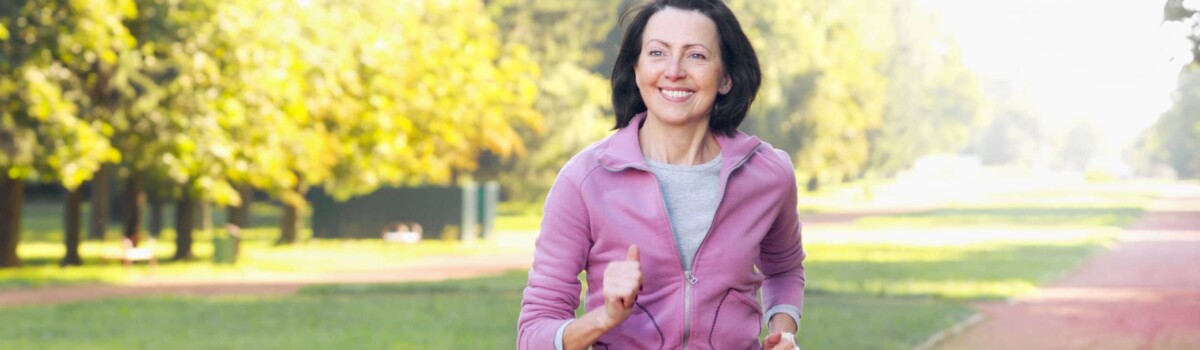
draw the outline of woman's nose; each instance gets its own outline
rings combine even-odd
[[[686,77],[686,73],[681,65],[681,59],[672,59],[668,65],[664,73],[664,77],[673,80],[677,80]]]

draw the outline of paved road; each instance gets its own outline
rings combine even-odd
[[[976,305],[983,317],[981,322],[941,343],[939,349],[1200,349],[1200,192],[1193,189],[1178,189],[1155,201],[1143,216],[1122,233],[1114,248],[1088,261],[1064,278],[1012,303],[993,303]]]

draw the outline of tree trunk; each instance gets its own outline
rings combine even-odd
[[[820,187],[819,182],[819,181],[816,176],[812,176],[807,183],[806,188],[807,192],[814,192],[818,191]]]
[[[141,190],[142,184],[141,174],[133,170],[129,176],[122,199],[123,222],[124,226],[123,233],[124,237],[128,238],[132,241],[134,246],[138,246],[140,238],[138,234],[141,232],[141,212],[145,202],[145,197]]]
[[[304,195],[308,188],[301,183],[296,185],[295,192],[298,195],[292,200],[282,199],[283,207],[281,230],[281,235],[276,245],[291,244],[298,242],[298,233],[302,227],[301,216],[301,211],[305,203]]]
[[[296,205],[283,201],[283,208],[281,228],[281,235],[276,244],[280,245],[287,244],[292,244],[296,242],[301,225],[299,211],[300,208]]]
[[[156,194],[148,196],[149,202],[148,202],[150,211],[149,216],[150,214],[148,228],[149,234],[154,237],[160,237],[163,226],[163,205],[164,205],[162,197]]]
[[[254,193],[253,187],[245,184],[240,184],[236,186],[243,203],[239,206],[231,206],[227,208],[227,223],[235,225],[241,228],[249,227],[251,211],[250,211]]]
[[[17,252],[17,248],[19,240],[21,212],[24,192],[24,185],[22,181],[9,178],[6,171],[0,171],[0,219],[0,240],[0,268],[17,267],[21,265]],[[5,168],[0,168],[0,170],[8,170]]]
[[[110,211],[110,184],[112,171],[112,165],[101,165],[91,182],[91,191],[89,200],[90,212],[90,218],[88,230],[88,238],[95,240],[103,240],[108,222]]]
[[[212,223],[212,208],[210,203],[203,201],[198,201],[197,206],[198,204],[199,226],[200,231],[206,234],[211,234],[213,226]]]
[[[66,254],[60,263],[60,266],[80,266],[83,264],[79,251],[79,247],[81,239],[81,210],[83,199],[83,192],[79,187],[69,191],[65,205],[64,228],[65,226],[64,239]]]
[[[177,203],[175,214],[176,246],[176,251],[173,260],[189,260],[194,259],[194,255],[192,251],[195,207],[195,203],[189,190],[190,185],[185,187],[182,195]]]

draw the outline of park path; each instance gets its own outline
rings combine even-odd
[[[984,303],[975,305],[982,317],[978,323],[940,343],[938,349],[1200,349],[1200,190],[1193,186],[1175,188],[1163,192],[1161,197],[1152,203],[1143,216],[1122,232],[1116,244],[1109,250],[1089,260],[1063,278],[1030,294],[1007,303]]]
[[[92,285],[51,287],[0,291],[0,307],[37,304],[50,304],[111,298],[162,295],[212,296],[219,295],[282,295],[296,293],[302,286],[320,284],[390,283],[432,281],[497,275],[508,271],[529,269],[532,263],[532,254],[528,252],[509,252],[483,255],[448,255],[427,257],[409,264],[392,268],[331,273],[280,276],[271,278],[243,279],[234,278],[197,280],[193,279],[148,279],[125,285]]]

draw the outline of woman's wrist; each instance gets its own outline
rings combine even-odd
[[[798,330],[798,326],[793,318],[789,315],[785,313],[778,313],[772,316],[768,324],[768,332],[777,332],[796,333]]]

